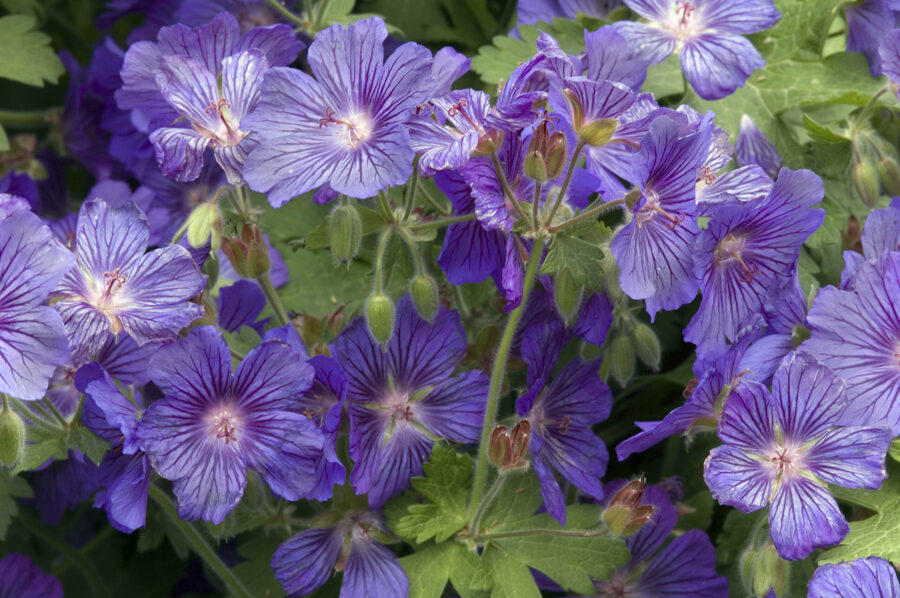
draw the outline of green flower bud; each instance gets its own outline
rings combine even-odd
[[[859,162],[854,165],[851,176],[854,188],[860,199],[869,207],[873,207],[877,202],[879,195],[879,183],[878,174],[875,167],[869,162]]]
[[[20,461],[24,452],[25,444],[25,428],[24,423],[19,415],[13,411],[7,408],[0,412],[0,463],[11,469]]]
[[[544,159],[539,151],[529,151],[526,156],[523,170],[526,176],[538,182],[543,183],[549,179]]]
[[[568,267],[564,266],[554,275],[554,299],[557,309],[567,324],[571,324],[577,316],[578,311],[580,307],[582,296],[582,289],[576,282],[571,272]]]
[[[419,274],[413,280],[411,284],[411,293],[414,304],[419,314],[425,320],[432,321],[437,313],[439,300],[437,284],[430,276]]]
[[[743,583],[747,590],[760,597],[767,595],[772,589],[777,596],[786,596],[789,581],[790,565],[778,555],[774,545],[769,544],[757,549],[749,549],[741,555],[740,567]]]
[[[212,242],[216,245],[215,249],[218,249],[218,244],[221,240],[222,218],[218,206],[213,203],[208,203],[204,202],[197,206],[191,213],[186,222],[186,230],[188,243],[194,248],[198,248],[204,245],[209,238],[212,237]]]
[[[618,506],[612,506],[602,511],[601,518],[608,528],[613,536],[622,537],[624,530],[627,525],[631,512],[630,508]]]
[[[551,135],[548,143],[548,147],[545,156],[545,162],[547,170],[547,175],[549,179],[554,179],[561,174],[567,162],[568,146],[566,138],[564,134],[560,132],[556,132]]]
[[[635,351],[631,338],[627,335],[621,335],[614,338],[608,349],[609,354],[608,357],[610,370],[610,374],[615,378],[619,385],[624,387],[633,376],[635,364]]]
[[[655,371],[659,369],[661,353],[661,349],[659,341],[655,333],[649,325],[642,323],[638,323],[633,332],[633,338],[634,344],[637,354],[643,363]]]
[[[373,336],[379,343],[384,344],[389,338],[391,334],[393,326],[393,303],[389,297],[382,293],[375,293],[368,299],[366,310],[367,323]]]
[[[331,252],[334,259],[341,263],[346,263],[352,261],[358,253],[362,237],[362,220],[358,210],[353,204],[340,203],[332,212],[328,221],[328,233]]]
[[[892,159],[886,157],[879,160],[877,167],[877,171],[882,184],[890,195],[895,196],[900,195],[900,166]]]
[[[270,267],[270,261],[267,247],[259,229],[255,224],[246,223],[243,227],[240,237],[230,237],[223,239],[222,249],[234,269],[241,277],[254,279],[269,271]]]

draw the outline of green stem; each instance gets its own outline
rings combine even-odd
[[[57,422],[59,422],[64,429],[68,428],[69,423],[52,402],[47,398],[41,400],[50,411]]]
[[[77,406],[71,421],[73,425],[80,422],[86,399],[86,395],[82,394],[80,398]],[[130,400],[134,403],[133,399]]]
[[[473,520],[473,524],[471,530],[473,534],[478,535],[481,526],[482,520],[489,507],[496,498],[508,477],[505,473],[499,473],[487,493],[481,501],[479,505]]]
[[[468,305],[462,292],[462,285],[452,285],[452,286],[456,300],[456,306],[461,315],[464,320],[468,319],[471,315],[471,310]]]
[[[385,221],[389,223],[393,222],[393,213],[390,207],[390,205],[383,191],[379,191],[376,197],[376,201],[380,211]]]
[[[34,536],[57,551],[72,563],[81,572],[91,589],[91,594],[95,596],[107,596],[111,595],[93,565],[87,558],[64,541],[58,538],[47,530],[41,523],[36,520],[26,510],[20,510],[17,517],[24,527]]]
[[[445,208],[429,193],[421,181],[419,179],[417,186],[418,191],[430,205],[444,216],[449,216],[452,212],[452,208]]]
[[[431,228],[438,228],[451,225],[452,224],[472,220],[476,218],[476,214],[472,213],[447,218],[444,218],[426,222],[410,225],[409,228],[414,231],[424,230]]]
[[[855,128],[859,128],[865,120],[868,120],[869,116],[877,101],[882,95],[891,89],[891,85],[887,85],[876,92],[869,100],[865,106],[864,106],[855,120]]]
[[[543,535],[569,537],[583,538],[600,536],[608,534],[608,530],[604,528],[593,530],[573,530],[546,528],[530,528],[481,534],[474,536],[473,540],[480,544],[490,540],[533,535]]]
[[[23,126],[46,125],[50,124],[47,118],[47,114],[54,108],[48,109],[29,111],[0,110],[0,124],[7,126]]]
[[[165,492],[157,486],[150,484],[149,494],[168,516],[193,548],[195,553],[212,569],[229,590],[231,595],[241,598],[252,598],[252,594],[246,588],[238,577],[223,563],[214,550],[192,524],[183,520],[178,516],[176,508],[173,502]]]
[[[558,209],[564,200],[565,194],[573,176],[577,161],[582,151],[585,146],[585,142],[579,142],[576,146],[569,164],[568,170],[562,186],[559,191],[555,201],[546,221],[548,226],[552,225],[553,219]]]
[[[329,4],[330,4],[330,0],[321,0],[320,4],[319,4],[314,25],[316,29],[320,28],[324,25],[323,20],[326,11]]]
[[[549,227],[549,232],[554,233],[586,219],[595,217],[611,208],[624,204],[625,202],[624,198],[605,203],[581,213],[566,221],[559,224],[560,225]]]
[[[403,222],[405,222],[410,216],[415,200],[418,178],[418,170],[419,156],[417,155],[413,162],[413,169],[411,177],[405,188],[404,195],[404,215]]]
[[[9,400],[20,415],[27,419],[28,423],[43,428],[44,430],[53,434],[61,434],[63,431],[54,423],[50,423],[55,420],[40,407],[38,403],[33,401],[29,401],[28,405],[35,408],[44,414],[48,421],[41,418],[34,410],[29,408],[21,401],[13,397],[9,397],[3,395],[4,399]]]
[[[535,181],[534,193],[532,207],[532,222],[536,224],[539,222],[538,216],[539,212],[538,208],[542,187],[542,183],[538,181]]]
[[[393,231],[392,228],[389,227],[384,229],[380,236],[376,254],[375,271],[374,275],[375,279],[375,293],[380,295],[383,291],[383,277],[384,257],[390,237]]]
[[[300,25],[305,29],[308,23],[290,11],[284,6],[283,6],[279,0],[269,0],[269,4],[275,8],[279,12],[288,19]]]
[[[398,232],[408,246],[415,265],[417,274],[420,275],[426,275],[427,271],[425,265],[419,246],[408,230],[401,228],[397,230]]]
[[[475,515],[483,494],[488,470],[488,453],[491,433],[495,424],[508,355],[521,317],[536,276],[543,251],[543,237],[539,234],[534,240],[524,279],[521,303],[510,313],[493,363],[487,404],[484,417],[474,481],[469,507],[470,529],[473,529]]]
[[[280,326],[284,326],[290,321],[287,312],[274,287],[269,276],[268,272],[263,272],[257,279],[267,299],[275,314],[276,319]]]
[[[496,152],[491,155],[494,168],[506,196],[512,204],[521,219],[525,222],[533,225],[530,220],[527,214],[520,203],[516,198],[506,178]]]
[[[243,185],[234,185],[234,193],[232,196],[232,202],[237,213],[243,222],[250,222],[251,216],[249,202],[246,192],[246,187]]]

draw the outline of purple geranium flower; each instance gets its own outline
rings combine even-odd
[[[293,400],[312,384],[314,373],[312,367],[298,359],[295,351],[280,341],[268,341],[251,350],[232,374],[230,350],[219,332],[211,327],[193,328],[187,337],[160,349],[150,363],[151,378],[167,395],[149,406],[138,427],[138,437],[160,475],[173,481],[181,517],[188,520],[201,518],[218,523],[240,502],[246,485],[246,468],[252,468],[264,479],[276,494],[289,500],[296,500],[309,495],[315,483],[315,467],[322,453],[323,439],[318,427],[306,417],[290,410]]]
[[[751,0],[736,2],[729,0],[623,0],[628,7],[651,22],[647,23],[620,21],[613,25],[639,52],[647,56],[651,63],[659,63],[675,51],[680,52],[682,68],[687,79],[699,96],[707,100],[715,100],[727,96],[743,85],[753,71],[766,63],[751,42],[742,36],[771,28],[782,15],[774,6],[772,0]]]
[[[351,23],[347,28],[335,25],[319,33],[309,49],[307,58],[315,78],[299,70],[274,68],[266,75],[260,103],[248,123],[250,129],[256,131],[260,143],[247,160],[244,175],[253,189],[267,194],[272,206],[279,207],[293,197],[327,184],[335,191],[352,197],[367,198],[388,187],[405,182],[411,173],[414,154],[405,124],[416,106],[429,99],[434,87],[431,71],[432,57],[427,49],[415,43],[403,44],[384,61],[383,43],[388,34],[384,22],[377,17]]]
[[[555,317],[531,324],[522,331],[521,355],[529,366],[527,379],[528,391],[516,401],[516,410],[519,416],[529,421],[531,430],[529,447],[532,455],[532,464],[539,481],[546,511],[561,523],[565,522],[566,514],[564,497],[555,476],[554,471],[585,493],[598,500],[604,498],[602,481],[608,462],[608,453],[601,439],[594,434],[590,427],[608,417],[612,404],[611,393],[598,374],[599,362],[595,360],[583,362],[579,359],[572,360],[553,377],[552,374],[562,349],[570,337],[555,313]]]
[[[55,240],[48,227],[28,209],[27,200],[0,193],[0,391],[25,400],[36,400],[43,397],[55,368],[65,363],[69,356],[63,322],[58,313],[43,304],[55,286],[74,265],[74,260],[70,253]]]
[[[292,598],[307,595],[328,581],[335,568],[344,572],[340,598],[366,598],[370,596],[389,598],[407,598],[409,591],[409,582],[405,572],[391,551],[372,537],[384,528],[379,516],[371,512],[348,511],[336,526],[314,528],[302,531],[281,544],[273,556],[271,563],[275,576]]]
[[[860,265],[854,277],[853,290],[840,290],[828,286],[819,292],[808,315],[811,337],[800,347],[816,356],[847,383],[850,403],[844,416],[846,422],[857,425],[886,424],[900,435],[900,360],[898,346],[900,335],[900,253],[890,251],[874,262],[865,262]]]
[[[110,442],[111,447],[100,466],[99,483],[104,488],[97,493],[94,506],[105,509],[111,524],[118,530],[129,533],[145,525],[151,468],[148,456],[143,452],[141,443],[137,436],[138,423],[144,411],[142,398],[136,390],[130,400],[122,393],[108,373],[97,362],[81,367],[76,378],[76,385],[87,396],[83,418],[84,424],[99,436]]]
[[[845,264],[841,277],[841,289],[852,290],[856,273],[862,263],[866,261],[872,262],[889,252],[900,251],[900,198],[894,198],[888,207],[870,212],[866,218],[865,225],[861,237],[862,255],[854,251],[845,251],[843,256]]]
[[[776,178],[782,166],[783,161],[775,146],[758,128],[753,120],[745,114],[741,117],[738,135],[735,143],[734,150],[738,165],[743,167],[755,164],[759,166],[772,178]]]
[[[266,299],[258,284],[245,280],[239,280],[233,284],[219,289],[217,324],[224,330],[228,332],[238,332],[244,325],[252,328],[258,335],[262,336],[264,327],[268,323],[269,318],[257,320],[266,305]]]
[[[606,17],[609,12],[621,5],[621,0],[517,0],[517,25],[530,24],[535,24],[540,21],[551,23],[554,18],[560,17],[574,19],[579,12],[589,16],[601,18]]]
[[[52,575],[45,573],[26,556],[16,553],[10,553],[0,561],[0,598],[63,598],[63,588],[59,581]]]
[[[841,563],[822,565],[817,569],[809,583],[808,590],[808,598],[900,598],[900,586],[895,569],[889,561],[878,557],[869,557]]]
[[[131,202],[113,209],[103,199],[84,202],[79,213],[75,252],[77,266],[64,277],[53,293],[57,300],[54,306],[63,318],[72,354],[70,363],[74,366],[86,363],[105,344],[109,332],[116,334],[125,330],[139,345],[173,340],[180,329],[203,315],[202,307],[187,301],[203,289],[204,279],[186,250],[178,246],[170,246],[145,253],[149,235],[149,226],[142,212]]]
[[[823,221],[824,211],[811,208],[822,200],[824,191],[821,179],[811,171],[782,169],[770,194],[755,201],[726,203],[715,209],[707,228],[699,235],[694,250],[694,273],[701,282],[703,302],[684,332],[685,340],[695,343],[702,353],[723,351],[726,339],[732,340],[750,315],[761,311],[769,289],[793,277],[801,246]]]
[[[827,368],[807,355],[795,354],[776,371],[771,393],[759,383],[746,381],[731,394],[724,407],[718,433],[724,444],[712,450],[705,463],[704,478],[716,500],[748,513],[771,504],[769,515],[770,535],[780,557],[791,560],[806,558],[814,549],[839,543],[850,530],[833,497],[826,488],[827,483],[850,488],[878,489],[886,477],[885,456],[893,437],[887,427],[839,427],[838,423],[848,403],[844,384]]]
[[[882,70],[890,79],[894,83],[900,82],[900,29],[893,29],[885,35],[879,47],[879,55],[881,59]],[[900,97],[900,91],[898,91],[898,97]]]
[[[332,351],[347,376],[350,423],[350,453],[355,463],[350,480],[357,493],[367,493],[371,507],[379,506],[408,486],[410,477],[422,475],[422,464],[429,457],[434,437],[444,437],[456,442],[473,443],[479,439],[488,387],[487,377],[480,371],[468,371],[452,378],[454,368],[463,358],[466,348],[466,339],[458,314],[441,308],[431,325],[419,316],[409,295],[397,302],[393,332],[385,349],[373,338],[363,318],[353,320],[333,342]]]
[[[900,12],[900,4],[894,0],[862,0],[862,2],[844,6],[843,8],[847,23],[847,38],[846,47],[847,51],[861,52],[867,59],[872,77],[879,77],[882,73],[882,58],[879,53],[879,47],[887,34],[894,28],[896,19]]]
[[[594,582],[598,598],[682,598],[689,596],[696,598],[725,598],[728,594],[728,583],[726,578],[717,575],[715,568],[716,557],[715,550],[707,535],[701,530],[691,530],[679,536],[663,547],[664,543],[676,526],[678,515],[664,488],[650,485],[644,491],[642,505],[651,505],[655,508],[652,518],[640,531],[625,539],[632,556],[629,563],[613,572],[608,580]]]
[[[633,299],[644,299],[652,319],[659,309],[674,309],[692,300],[696,294],[698,286],[694,273],[694,243],[699,230],[696,220],[696,174],[706,159],[709,147],[711,114],[695,130],[686,127],[686,119],[664,116],[654,119],[641,142],[641,150],[635,157],[634,171],[641,190],[641,198],[634,205],[631,221],[618,232],[611,244],[611,251],[621,270],[619,280],[622,290]]]

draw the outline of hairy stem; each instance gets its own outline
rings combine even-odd
[[[496,539],[536,535],[542,535],[583,538],[602,536],[608,534],[608,530],[603,528],[592,530],[574,530],[547,528],[530,528],[480,534],[473,537],[476,542],[481,544]]]
[[[391,227],[389,227],[384,229],[380,236],[376,253],[375,271],[374,275],[375,281],[375,293],[380,295],[383,291],[383,281],[384,255],[386,252],[389,240],[393,231]]]
[[[474,517],[472,527],[470,531],[477,536],[481,527],[482,520],[489,507],[496,498],[502,488],[508,477],[506,474],[500,473],[494,481],[487,493],[481,501]]]
[[[212,569],[229,590],[229,594],[241,598],[253,598],[251,594],[236,575],[224,564],[215,551],[207,542],[194,525],[181,519],[178,515],[174,503],[164,491],[151,483],[149,494],[162,509],[180,531],[199,557]]]
[[[568,220],[548,229],[552,233],[554,233],[589,218],[593,218],[614,207],[625,204],[624,198],[605,203],[581,213]]]
[[[281,14],[291,21],[300,25],[304,28],[307,26],[307,22],[289,10],[278,0],[269,0],[269,4],[275,8]]]
[[[529,218],[522,206],[513,193],[506,178],[496,152],[491,155],[494,168],[506,196],[509,201],[511,202],[520,218],[525,222],[531,224],[533,228],[534,223],[531,223]]]
[[[441,205],[427,190],[420,179],[417,183],[418,194],[421,194],[430,205],[444,216],[449,216],[452,212],[452,208],[447,208]]]
[[[405,188],[404,195],[404,212],[403,223],[409,218],[415,202],[419,170],[418,170],[419,156],[416,156],[413,162],[413,167],[412,174]]]
[[[534,240],[534,244],[528,262],[524,280],[521,302],[510,314],[493,363],[489,391],[483,424],[473,487],[469,507],[470,529],[473,529],[476,513],[483,494],[488,470],[488,454],[490,438],[496,419],[500,396],[508,355],[521,317],[536,276],[543,251],[543,237],[539,234]]]
[[[408,226],[412,231],[425,230],[432,228],[438,228],[451,225],[452,224],[472,220],[476,218],[476,214],[473,213],[469,214],[465,214],[453,217],[439,219]]]
[[[552,225],[553,219],[556,213],[563,201],[568,187],[570,183],[579,157],[582,151],[585,146],[584,142],[579,142],[576,146],[569,164],[566,176],[564,180],[563,184],[558,193],[554,203],[546,221],[547,225]]]
[[[287,312],[270,279],[268,272],[263,272],[257,279],[257,280],[274,312],[276,318],[280,326],[284,326],[290,321]]]

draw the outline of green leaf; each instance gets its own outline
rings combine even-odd
[[[419,551],[399,559],[410,580],[410,589],[409,598],[440,598],[449,580],[457,591],[464,598],[482,596],[482,592],[472,589],[472,580],[482,565],[477,554],[461,544],[454,542],[447,542],[440,544],[432,544]]]
[[[648,67],[646,80],[640,91],[646,93],[651,93],[657,98],[661,98],[672,95],[682,95],[685,91],[685,84],[680,60],[678,55],[674,54],[662,62]]]
[[[69,434],[67,444],[67,448],[74,448],[79,450],[93,462],[97,465],[100,465],[107,452],[110,448],[110,443],[106,440],[99,437],[89,430],[84,425],[79,424],[72,429]]]
[[[820,58],[824,44],[828,38],[829,29],[841,6],[847,4],[847,0],[776,0],[775,5],[783,13],[777,24],[770,29],[751,37],[754,44],[767,61],[790,59],[814,61]]]
[[[900,437],[894,439],[890,448],[889,452],[889,456],[896,461],[900,461]]]
[[[33,428],[29,428],[27,442],[22,460],[18,464],[15,469],[14,473],[36,469],[45,463],[51,458],[62,460],[67,459],[66,439],[61,433],[57,436],[44,436],[39,439],[32,440]]]
[[[552,274],[565,266],[570,270],[576,283],[591,290],[599,291],[603,289],[604,283],[603,268],[602,270],[603,251],[596,245],[580,239],[559,235],[554,238],[540,271],[541,274]]]
[[[259,334],[251,327],[245,325],[235,332],[228,332],[222,329],[222,333],[230,349],[240,354],[245,355],[251,350],[259,345],[261,340]]]
[[[7,531],[13,517],[18,513],[18,504],[15,499],[18,498],[29,498],[33,497],[33,492],[24,478],[18,476],[14,476],[4,469],[0,468],[0,541],[5,540]]]
[[[356,0],[322,0],[325,4],[325,8],[322,14],[322,21],[327,24],[330,24],[339,20],[348,15],[353,9]]]
[[[502,545],[492,544],[486,548],[482,557],[482,566],[485,577],[490,579],[491,585],[490,598],[541,598],[541,593],[527,565],[519,559],[519,555],[511,551]],[[553,550],[548,545],[548,550]]]
[[[30,15],[10,15],[0,18],[0,77],[42,88],[44,82],[55,83],[66,70],[50,45],[50,38],[45,33],[32,31],[36,20]]]
[[[4,128],[0,124],[0,152],[7,151],[10,149],[9,140]]]
[[[394,533],[403,538],[422,543],[432,538],[439,543],[447,539],[465,526],[472,465],[471,457],[461,454],[441,444],[436,444],[429,460],[423,466],[425,476],[413,478],[411,482],[414,489],[423,495],[429,502],[410,504],[407,508],[407,513],[394,523],[389,525]]]
[[[840,143],[847,143],[851,140],[836,131],[817,122],[804,113],[803,118],[804,125],[811,138],[814,142],[829,144]]]

